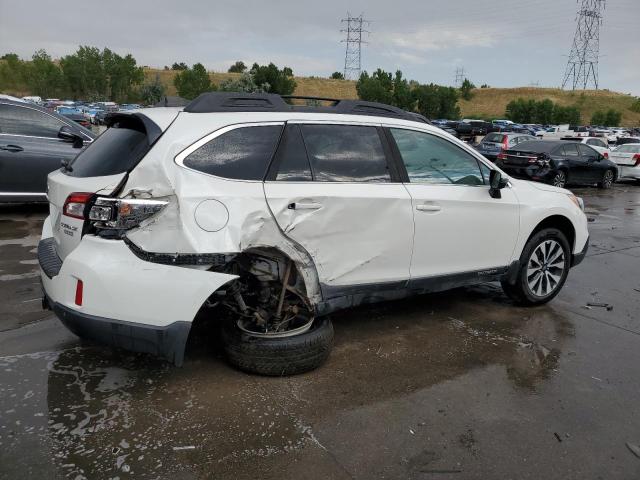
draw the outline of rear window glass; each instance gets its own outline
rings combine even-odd
[[[115,126],[108,129],[74,159],[71,165],[72,170],[65,173],[71,176],[80,177],[109,176],[129,171],[139,162],[149,149],[149,145],[146,133],[135,129],[127,128],[120,128]]]
[[[502,143],[504,140],[505,136],[501,134],[494,133],[490,133],[484,138],[483,142],[492,143]]]
[[[209,174],[230,179],[253,180],[262,180],[265,174],[274,151],[278,143],[282,127],[281,125],[267,125],[236,128],[216,137],[187,156],[183,161],[184,166]]]
[[[314,181],[335,182],[390,182],[391,178],[381,140],[376,128],[368,126],[338,125],[303,125],[302,131],[313,174]]]
[[[640,153],[640,145],[622,145],[615,150],[616,152],[625,153]]]

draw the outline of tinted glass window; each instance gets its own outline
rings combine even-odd
[[[505,136],[503,134],[493,133],[489,133],[483,140],[483,142],[494,143],[502,143]]]
[[[216,137],[190,154],[184,159],[183,164],[188,167],[205,173],[231,179],[256,180],[263,179],[279,139],[282,127],[278,125],[267,125],[236,128]]]
[[[624,145],[615,149],[616,152],[623,153],[640,153],[640,145]]]
[[[389,182],[391,178],[381,140],[376,127],[344,125],[303,125],[302,129],[304,140],[311,165],[314,181],[341,182]]]
[[[599,153],[592,148],[586,145],[582,144],[577,145],[581,154],[584,158],[594,159],[599,157]]]
[[[601,140],[597,139],[589,139],[588,141],[587,139],[587,144],[595,146],[600,147],[606,148],[606,145]]]
[[[274,160],[274,165],[277,169],[275,180],[280,181],[312,181],[312,175],[303,140],[301,134],[299,125],[287,125]]]
[[[52,116],[34,109],[5,104],[0,104],[0,133],[19,135],[47,137],[56,138],[61,127],[66,124]]]
[[[411,183],[482,185],[484,181],[478,163],[474,157],[450,142],[430,134],[402,129],[390,129],[395,140],[406,168]]]
[[[571,157],[578,157],[579,155],[577,147],[577,145],[572,143],[571,144],[567,144],[563,146],[562,153],[564,156]]]
[[[146,133],[135,129],[110,127],[74,159],[71,165],[72,170],[66,173],[71,176],[80,177],[105,176],[118,174],[132,169],[141,159],[149,149]]]

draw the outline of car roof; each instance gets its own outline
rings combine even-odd
[[[513,150],[530,151],[534,151],[540,153],[544,152],[548,152],[558,146],[567,144],[568,143],[560,140],[532,140],[527,142],[523,142],[511,149]],[[528,148],[531,144],[532,147]]]

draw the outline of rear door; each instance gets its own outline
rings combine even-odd
[[[459,274],[477,279],[480,272],[494,275],[509,265],[519,233],[519,203],[513,190],[509,187],[501,190],[502,199],[493,198],[489,195],[488,178],[489,169],[470,153],[447,139],[432,133],[401,128],[390,128],[389,131],[396,145],[408,178],[407,188],[411,196],[415,227],[414,247],[411,264],[411,284],[417,288],[431,281],[435,277]]]
[[[413,236],[413,219],[410,196],[394,172],[384,134],[378,125],[365,124],[315,123],[288,123],[264,186],[266,198],[270,208],[284,234],[303,246],[314,259],[325,298],[368,292],[405,285],[408,279]]]
[[[586,159],[582,158],[577,147],[580,145],[573,142],[567,142],[562,149],[562,156],[566,161],[569,168],[568,178],[570,183],[580,183],[588,180],[589,176],[587,172],[588,167]]]
[[[577,146],[580,152],[584,165],[584,170],[583,181],[590,183],[594,183],[600,181],[602,178],[604,171],[603,165],[599,161],[600,157],[600,153],[588,146],[583,144],[578,144]]]
[[[63,160],[70,161],[81,151],[57,137],[59,129],[66,124],[53,116],[30,107],[4,103],[0,103],[0,196],[12,196],[39,199],[45,199],[47,175],[60,167]]]

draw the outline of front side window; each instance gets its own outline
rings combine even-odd
[[[450,142],[434,135],[410,130],[392,128],[391,133],[397,145],[411,183],[444,184],[471,185],[483,185],[484,181],[477,160],[471,155]]]
[[[381,140],[376,127],[368,126],[344,125],[302,125],[301,128],[313,175],[313,181],[330,182],[390,182],[391,178]]]
[[[235,128],[214,138],[194,151],[184,158],[183,165],[189,168],[205,173],[229,179],[254,180],[263,180],[270,161],[278,142],[282,129],[282,125],[265,125]]]
[[[16,135],[56,138],[61,127],[66,124],[52,116],[32,108],[5,104],[0,104],[0,133]]]

